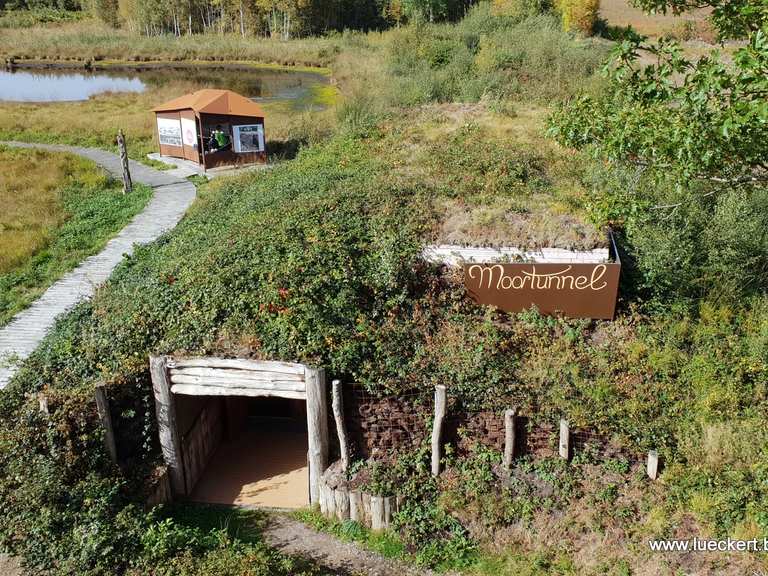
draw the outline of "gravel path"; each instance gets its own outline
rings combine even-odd
[[[57,281],[36,301],[27,309],[15,316],[0,332],[0,362],[7,358],[23,360],[32,353],[49,331],[58,316],[71,308],[80,301],[91,296],[97,286],[104,282],[124,256],[132,253],[134,244],[148,243],[175,227],[195,198],[196,190],[194,184],[130,160],[130,168],[133,181],[154,188],[154,195],[142,212],[136,216],[119,234],[109,241],[101,252],[84,260],[80,265]],[[118,155],[103,150],[65,145],[34,144],[15,142],[0,142],[4,145],[23,148],[33,148],[77,154],[91,160],[119,179],[123,173]],[[0,366],[0,390],[6,386],[17,368]]]
[[[303,523],[281,514],[274,514],[263,533],[266,542],[283,553],[308,559],[340,576],[356,576],[360,575],[379,576],[413,576],[432,575],[432,572],[420,570],[361,548],[353,543],[341,542],[331,535],[315,531]]]

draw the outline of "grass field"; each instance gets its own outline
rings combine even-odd
[[[132,195],[123,195],[120,186],[111,180],[93,163],[72,155],[35,150],[18,150],[0,147],[0,203],[3,207],[0,220],[0,325],[7,323],[12,316],[27,306],[58,278],[88,256],[96,252],[144,206],[151,194],[149,188],[138,186]]]

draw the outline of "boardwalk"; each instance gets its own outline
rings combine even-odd
[[[130,167],[133,181],[150,186],[154,189],[154,195],[143,211],[135,217],[117,236],[110,240],[101,252],[88,258],[54,284],[31,306],[14,317],[0,332],[0,363],[7,358],[25,359],[32,353],[54,324],[56,317],[70,309],[78,302],[92,295],[96,286],[104,282],[124,256],[131,253],[134,245],[151,242],[176,225],[194,199],[196,191],[192,183],[132,161]],[[122,175],[119,156],[106,151],[72,146],[3,142],[9,146],[36,148],[77,154],[93,161],[118,178]],[[16,369],[0,366],[0,389],[5,388]]]

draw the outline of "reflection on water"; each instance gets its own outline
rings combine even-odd
[[[54,74],[46,72],[28,71],[18,71],[14,72],[0,71],[0,100],[26,102],[74,101],[88,99],[90,96],[106,92],[142,92],[145,87],[144,83],[136,77],[124,77],[99,74],[78,73]]]
[[[34,70],[0,71],[0,101],[35,102],[75,101],[87,99],[92,96],[107,92],[140,92],[150,87],[159,87],[174,81],[190,82],[197,88],[212,88],[229,89],[256,100],[292,100],[310,104],[312,87],[328,83],[327,77],[311,72],[265,69],[239,69],[203,67],[199,68],[161,68],[101,70],[94,72],[66,70]]]

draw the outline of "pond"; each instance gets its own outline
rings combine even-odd
[[[191,82],[199,88],[214,88],[229,89],[255,100],[292,100],[298,105],[311,105],[313,89],[328,83],[328,78],[321,74],[311,72],[261,68],[193,67],[153,67],[149,68],[129,68],[89,71],[68,69],[0,70],[0,101],[27,102],[54,102],[86,100],[93,96],[109,92],[139,92],[175,81]]]

